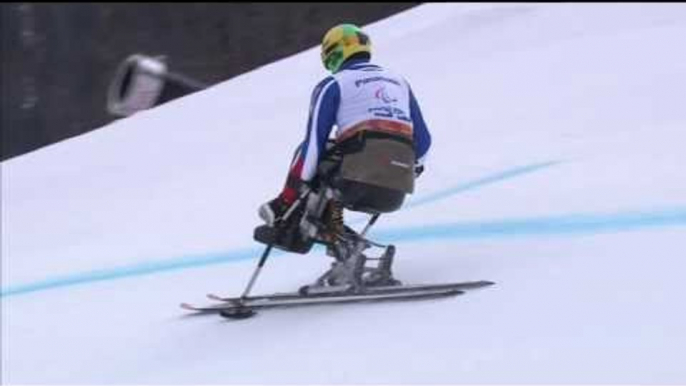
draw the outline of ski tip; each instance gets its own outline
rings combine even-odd
[[[223,301],[223,298],[221,296],[211,293],[209,293],[206,295],[208,299],[219,301]]]
[[[193,306],[187,303],[182,303],[181,302],[180,307],[186,310],[195,311],[197,311],[197,309]]]

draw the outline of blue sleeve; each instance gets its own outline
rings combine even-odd
[[[428,152],[431,146],[431,136],[424,120],[418,103],[411,89],[410,90],[410,114],[413,124],[413,135],[416,157],[419,163],[423,163],[424,159]]]
[[[327,140],[335,123],[338,110],[340,103],[340,88],[334,77],[328,77],[316,86],[311,97],[306,137],[301,146],[300,156],[296,166],[299,170],[295,171],[303,181],[309,181],[315,176],[320,158],[325,153]]]

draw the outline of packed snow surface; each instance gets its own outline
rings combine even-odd
[[[310,91],[324,75],[317,47],[103,128],[2,163],[2,384],[185,384],[558,383],[686,383],[686,279],[686,4],[533,4],[424,4],[366,27],[373,40],[375,61],[405,75],[414,88],[433,136],[433,148],[417,189],[401,210],[381,217],[370,237],[397,246],[395,276],[407,283],[434,283],[486,279],[498,284],[457,297],[413,302],[326,306],[266,311],[247,321],[228,321],[216,316],[188,317],[180,302],[204,303],[206,292],[240,295],[263,248],[252,240],[259,205],[279,193],[294,148],[304,137]],[[331,265],[331,260],[319,247],[307,255],[276,253],[269,259],[253,293],[290,291],[310,282]],[[348,212],[348,222],[359,230],[366,215]]]

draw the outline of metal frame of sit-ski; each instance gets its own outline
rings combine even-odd
[[[312,284],[301,288],[303,294],[344,291],[360,292],[364,290],[368,283],[373,281],[375,285],[397,285],[401,283],[393,278],[391,269],[396,248],[392,245],[385,245],[374,242],[365,237],[370,228],[375,224],[381,213],[374,213],[364,228],[359,234],[346,226],[343,234],[334,235],[336,239],[333,243],[324,242],[319,239],[319,233],[324,225],[321,220],[323,214],[329,201],[333,199],[338,199],[336,190],[328,186],[323,186],[318,194],[308,192],[305,212],[300,222],[301,233],[305,236],[313,239],[327,247],[327,255],[336,258],[330,269],[323,274]],[[380,257],[368,257],[363,252],[372,246],[385,249]],[[367,266],[368,261],[377,261],[377,266]]]

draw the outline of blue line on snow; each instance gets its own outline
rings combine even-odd
[[[574,234],[596,234],[610,232],[618,232],[657,227],[686,226],[686,208],[678,208],[664,210],[623,213],[562,215],[550,217],[468,222],[428,225],[376,231],[372,231],[373,235],[387,243],[441,239],[461,239],[494,238],[525,236],[567,235]]]
[[[561,161],[549,161],[510,169],[482,178],[455,186],[417,199],[411,199],[403,206],[403,210],[441,200],[460,193],[475,189],[497,182],[516,177],[556,165],[561,163]]]
[[[37,282],[5,288],[0,294],[3,297],[67,286],[86,283],[124,278],[161,272],[222,263],[232,261],[248,260],[254,258],[259,248],[253,248],[219,253],[212,253],[200,255],[187,256],[175,259],[156,262],[148,262],[129,266],[98,270],[69,275],[60,276]]]
[[[498,221],[427,225],[377,231],[373,233],[385,242],[412,242],[433,239],[466,239],[490,237],[505,237],[535,235],[558,235],[586,233],[612,232],[651,227],[686,225],[686,209],[680,208],[660,211],[593,215],[578,215]],[[260,248],[252,248],[224,252],[196,255],[161,261],[93,271],[56,277],[42,281],[4,288],[0,292],[0,297],[16,295],[73,285],[138,276],[174,270],[184,269],[251,259],[255,258],[260,252]],[[405,209],[447,198],[453,195],[552,166],[561,162],[551,161],[511,169],[431,194],[418,200],[406,203]],[[278,250],[277,255],[284,254]]]
[[[373,233],[384,242],[415,242],[436,239],[462,239],[579,234],[593,234],[605,232],[616,232],[655,227],[686,226],[686,208],[678,208],[657,211],[625,213],[572,215],[538,218],[531,218],[483,222],[468,222],[419,226],[384,230]],[[173,260],[90,272],[55,278],[44,281],[6,288],[2,291],[1,296],[8,296],[85,283],[122,278],[168,271],[250,259],[255,258],[259,252],[259,247],[229,252],[185,257]]]
[[[137,276],[160,272],[250,259],[259,253],[259,248],[247,250],[190,256],[159,262],[153,262],[123,267],[106,269],[70,275],[56,277],[33,283],[10,287],[0,290],[0,297],[20,294],[79,284]],[[404,205],[403,209],[418,206],[439,200],[493,183],[525,174],[558,164],[561,161],[549,161],[510,169],[447,189],[429,195],[414,201],[410,201]],[[355,223],[365,220],[364,218],[359,218]]]

